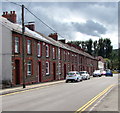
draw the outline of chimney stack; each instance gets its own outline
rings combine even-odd
[[[4,14],[2,16],[6,18],[10,21],[14,23],[16,23],[16,16],[17,18],[15,11],[10,11],[10,13],[8,13],[7,11],[2,13]]]
[[[66,40],[64,39],[60,39],[59,41],[65,44]]]
[[[29,28],[30,30],[35,31],[35,24],[27,24],[29,25],[25,25],[25,27]]]
[[[47,36],[50,37],[57,41],[58,40],[58,36],[57,33],[53,33],[52,35],[52,33],[49,35]]]

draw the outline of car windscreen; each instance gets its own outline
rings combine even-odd
[[[74,75],[76,73],[67,73],[67,75]]]
[[[105,71],[108,73],[111,73],[111,71],[109,70]]]
[[[80,72],[80,74],[85,74],[85,72]]]

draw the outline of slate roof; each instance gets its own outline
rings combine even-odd
[[[45,42],[61,48],[74,52],[90,58],[93,59],[95,59],[98,60],[89,54],[85,52],[74,47],[70,46],[67,44],[61,43],[63,42],[57,41],[55,40],[50,37],[46,36],[43,34],[42,33],[30,30],[26,27],[25,28],[25,34],[24,32],[25,35],[30,37],[33,38],[37,39],[41,41],[44,41]],[[14,23],[11,22],[5,18],[1,16],[0,17],[0,24],[1,24],[6,27],[12,31],[14,31],[18,33],[22,34],[22,25],[21,25]]]

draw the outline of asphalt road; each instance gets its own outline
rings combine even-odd
[[[92,78],[89,80],[84,81],[75,83],[62,83],[46,87],[28,91],[26,92],[22,92],[15,94],[7,95],[2,97],[2,110],[5,111],[75,111],[77,110],[84,105],[93,98],[101,92],[107,88],[111,85],[119,83],[118,82],[118,76],[116,75],[113,77],[98,77]],[[117,103],[117,100],[116,101]]]

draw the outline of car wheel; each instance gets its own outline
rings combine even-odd
[[[66,83],[68,83],[68,80],[66,80]]]

